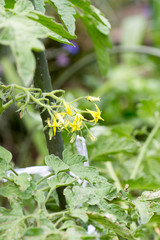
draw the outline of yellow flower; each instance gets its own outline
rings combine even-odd
[[[104,120],[101,116],[100,117],[101,113],[97,105],[95,104],[97,111],[92,111],[87,109],[87,111],[91,114],[94,119],[91,121],[96,123],[95,124],[97,123],[99,119],[103,120],[104,122]]]
[[[54,136],[56,135],[57,127],[59,127],[60,126],[57,121],[55,117],[54,116],[53,122],[52,120],[52,124],[49,118],[48,117],[47,122],[48,126],[53,128]]]
[[[50,119],[48,117],[47,122],[48,126],[51,127],[52,127],[51,124]]]
[[[59,123],[58,125],[56,118],[54,118],[52,126],[53,127],[54,137],[56,134],[57,127],[59,127]]]
[[[89,131],[89,136],[92,141],[95,141],[96,139],[94,135],[90,132]]]
[[[82,120],[85,120],[83,116],[79,113],[76,113],[75,120],[74,119],[73,123],[69,123],[71,122],[67,123],[72,127],[72,132],[77,131],[75,130],[80,130],[82,125]]]
[[[100,98],[99,97],[87,96],[86,99],[90,101],[100,101]]]
[[[64,124],[64,118],[63,120],[64,114],[58,113],[55,114],[55,115],[57,119],[58,119],[61,124]]]
[[[67,120],[65,120],[64,127],[63,128],[67,130],[68,132],[69,130],[68,129],[69,121]]]
[[[69,123],[69,124],[72,128],[72,132],[77,131],[75,130],[80,130],[81,129],[82,121],[78,122],[80,121],[77,122],[76,120],[74,121],[72,122],[74,123]]]
[[[83,116],[81,114],[77,113],[76,112],[75,121],[79,122],[77,121],[85,120]]]
[[[64,101],[64,105],[66,109],[66,113],[71,116],[72,116],[72,112],[73,113],[69,105],[65,102]]]

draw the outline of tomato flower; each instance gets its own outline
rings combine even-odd
[[[57,129],[60,125],[57,121],[55,117],[54,116],[53,122],[52,120],[52,124],[49,118],[47,119],[47,123],[50,128],[53,128],[54,135],[55,137]]]
[[[96,124],[97,123],[99,119],[104,121],[104,120],[101,116],[100,117],[101,113],[97,105],[95,104],[97,111],[92,111],[87,109],[88,113],[90,113],[94,119],[92,120],[90,120]]]
[[[66,113],[71,116],[72,116],[72,112],[73,113],[70,106],[65,102],[64,101],[64,105],[66,109]]]
[[[98,97],[87,96],[86,99],[90,101],[94,101],[92,102],[96,101],[100,101],[100,98]]]

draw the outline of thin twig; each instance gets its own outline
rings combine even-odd
[[[131,179],[135,179],[136,176],[138,172],[140,166],[143,160],[147,149],[153,138],[159,129],[160,125],[160,122],[157,122],[157,123],[154,128],[153,128],[146,141],[142,147],[138,156],[135,166],[131,175]]]
[[[109,174],[112,179],[114,180],[116,188],[119,190],[122,190],[122,187],[120,182],[115,172],[111,162],[107,161],[105,164],[107,168]]]

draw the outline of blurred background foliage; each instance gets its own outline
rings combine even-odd
[[[110,182],[114,182],[119,189],[124,188],[126,183],[129,183],[130,197],[133,198],[140,195],[141,191],[146,190],[152,190],[159,187],[160,179],[160,133],[157,133],[147,150],[143,163],[140,167],[135,179],[130,179],[137,157],[139,150],[156,124],[156,114],[160,115],[160,67],[160,0],[93,0],[93,4],[99,8],[109,20],[112,27],[110,35],[112,49],[106,49],[110,55],[110,63],[108,69],[108,73],[105,78],[101,76],[97,66],[96,59],[91,41],[83,23],[78,20],[76,33],[78,37],[73,42],[76,47],[73,47],[58,43],[48,39],[45,40],[46,51],[53,87],[54,89],[59,88],[66,90],[66,100],[69,101],[80,96],[92,95],[101,98],[99,105],[104,121],[100,121],[91,131],[97,137],[96,141],[92,142],[85,132],[83,134],[86,138],[91,166],[92,165],[96,166],[100,173],[108,178]],[[39,113],[32,108],[28,109],[28,113],[21,119],[18,113],[16,113],[16,106],[12,106],[0,116],[0,144],[12,152],[15,165],[19,167],[23,167],[43,164],[44,157],[48,154]],[[9,84],[13,83],[22,84],[16,72],[14,60],[8,48],[0,46],[0,81]],[[145,230],[141,239],[159,239],[160,235],[159,224],[158,226],[159,219],[151,219],[151,222]],[[83,109],[90,108],[89,103],[81,101],[78,107]],[[62,133],[65,145],[71,140],[67,133]],[[54,15],[59,20],[52,8],[48,7],[47,11],[48,15]],[[76,152],[74,144],[69,144],[68,151]]]
[[[160,79],[160,71],[159,67],[160,59],[160,52],[159,48],[160,42],[160,0],[121,0],[117,1],[105,0],[96,0],[92,3],[99,8],[110,21],[112,27],[110,36],[112,48],[107,50],[110,54],[110,63],[108,69],[108,74],[106,78],[102,77],[99,72],[92,44],[88,34],[82,22],[77,21],[77,39],[73,41],[75,47],[73,47],[58,43],[48,39],[45,40],[46,51],[53,87],[54,89],[59,88],[66,90],[66,99],[70,100],[83,95],[90,95],[100,97],[101,101],[99,104],[104,120],[99,123],[98,126],[92,129],[93,133],[97,136],[97,141],[92,143],[87,136],[89,155],[91,158],[91,164],[97,166],[101,173],[111,178],[105,160],[112,161],[116,172],[121,181],[123,187],[130,174],[138,150],[132,151],[132,149],[137,149],[135,145],[134,139],[138,140],[143,143],[155,123],[148,118],[144,118],[137,111],[137,107],[141,99],[148,98],[159,99]],[[21,120],[16,111],[16,106],[12,106],[9,111],[4,112],[0,118],[0,144],[12,152],[14,161],[16,166],[23,167],[42,164],[47,151],[43,134],[41,120],[38,113],[33,109],[29,109],[28,113]],[[13,83],[22,84],[16,72],[14,61],[8,48],[0,47],[1,56],[0,59],[0,80],[6,84]],[[150,161],[144,168],[146,176],[151,169],[159,166],[159,135],[156,140],[153,144],[147,156],[148,160],[152,158],[154,162]],[[119,137],[124,137],[130,140],[130,149],[125,151],[111,152],[110,154],[105,152],[107,139],[113,144],[121,142]],[[99,157],[97,148],[102,148],[102,144],[104,148],[104,156]],[[82,101],[79,105],[80,108],[89,108],[88,103]],[[47,11],[49,15],[54,15],[59,20],[52,8],[48,7]],[[68,135],[63,132],[64,142],[68,143],[70,139]],[[117,135],[117,140],[110,139],[113,135]],[[157,180],[154,179],[154,186],[158,185]],[[145,189],[150,189],[147,181]],[[70,150],[75,151],[72,144]],[[134,190],[134,183],[131,185]]]

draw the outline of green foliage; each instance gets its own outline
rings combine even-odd
[[[0,194],[3,207],[0,207],[0,239],[48,240],[53,239],[61,240],[102,239],[127,239],[131,240],[142,239],[158,239],[156,235],[159,229],[160,217],[160,193],[159,189],[160,175],[160,165],[159,156],[160,152],[159,119],[160,110],[159,93],[159,82],[137,76],[134,67],[119,66],[110,74],[111,80],[99,87],[99,81],[94,94],[102,97],[101,107],[106,122],[110,119],[118,124],[110,127],[99,126],[90,130],[97,138],[92,142],[88,141],[89,157],[92,166],[84,166],[87,159],[83,156],[74,153],[70,150],[64,150],[62,159],[52,154],[45,157],[45,164],[51,169],[51,173],[46,177],[36,175],[32,176],[27,173],[15,174],[11,161],[12,157],[11,153],[0,146],[0,175],[1,183]],[[8,0],[2,1],[0,3],[0,44],[9,46],[15,59],[19,75],[26,85],[31,84],[35,70],[35,60],[33,51],[45,51],[42,39],[48,37],[59,42],[72,45],[71,39],[75,39],[75,22],[78,17],[82,20],[88,31],[94,46],[98,61],[99,68],[103,76],[107,76],[108,56],[106,48],[110,46],[108,35],[111,26],[100,10],[93,6],[89,0],[51,0],[47,1],[55,10],[62,22],[60,25],[54,18],[45,14],[45,5],[46,1],[42,0],[31,1],[27,0],[20,0],[14,1]],[[49,128],[50,139],[55,137],[57,130],[66,129],[70,133],[81,130],[82,125],[88,130],[91,124],[96,122],[98,118],[103,120],[100,116],[100,111],[94,101],[99,101],[99,98],[79,96],[80,98],[68,103],[64,100],[62,89],[47,93],[35,88],[25,88],[14,84],[9,86],[0,85],[0,114],[14,103],[18,108],[21,118],[28,109],[28,105],[32,105],[36,108],[40,109],[42,113],[47,110],[51,118],[46,120]],[[84,98],[93,102],[93,106],[96,107],[97,111],[84,110],[80,110],[76,104]],[[60,210],[58,199],[58,193],[60,186],[63,191],[66,201],[65,211]],[[128,115],[134,116],[130,124],[119,124]],[[86,118],[90,112],[92,119]],[[142,100],[138,101],[140,96],[144,96]],[[135,105],[139,107],[135,113]],[[89,226],[94,229],[90,233]],[[159,5],[156,0],[154,6]],[[77,135],[74,133],[73,138]]]
[[[105,208],[101,202],[104,201],[108,205],[105,199],[110,201],[115,198],[117,198],[117,193],[115,187],[107,182],[105,178],[99,176],[97,172],[96,182],[91,175],[95,176],[95,171],[88,167],[84,167],[85,173],[83,178],[87,179],[94,187],[88,185],[85,189],[81,184],[79,185],[74,177],[69,176],[66,171],[72,170],[72,166],[82,163],[85,159],[79,155],[72,155],[71,160],[67,150],[65,150],[63,156],[64,162],[53,155],[47,156],[45,161],[53,170],[57,174],[46,181],[46,177],[35,181],[31,176],[26,173],[23,173],[17,176],[11,174],[8,178],[8,182],[3,184],[4,185],[0,190],[0,195],[9,199],[11,210],[2,208],[0,209],[1,215],[1,221],[0,229],[1,237],[8,240],[12,234],[12,240],[19,238],[26,237],[41,236],[41,239],[47,239],[51,234],[56,237],[56,235],[61,236],[64,234],[64,230],[73,228],[76,236],[80,228],[79,240],[83,235],[87,237],[87,230],[85,225],[89,220],[92,215],[92,211],[90,208],[94,207],[95,210],[99,212],[100,216],[103,218],[100,214]],[[54,195],[51,197],[52,192],[60,186],[68,186],[65,190],[64,194],[65,194],[68,206],[66,211],[51,213],[46,207],[51,198],[53,202]],[[35,210],[31,213],[28,209],[25,215],[25,199],[34,201],[38,203],[37,208],[35,204]],[[81,168],[77,168],[76,174],[80,177],[81,175]],[[66,233],[66,239],[70,239],[68,233]],[[112,229],[112,223],[107,226]],[[77,225],[74,221],[75,217],[77,220]],[[8,236],[8,227],[10,227],[10,231]],[[8,157],[8,151],[6,151],[6,157]],[[34,227],[34,222],[38,227]],[[76,161],[74,165],[73,159]],[[91,169],[88,173],[87,169]],[[99,204],[101,208],[98,207]],[[122,216],[123,219],[124,212]]]
[[[70,34],[73,35],[75,34],[75,20],[74,16],[76,13],[75,9],[72,7],[71,3],[67,0],[60,1],[56,0],[51,0],[50,2],[54,4],[54,5],[57,9],[59,15],[60,15],[63,22]]]
[[[139,226],[146,224],[150,221],[154,221],[153,216],[160,216],[160,195],[159,191],[143,192],[141,196],[134,200],[129,199],[129,195],[122,191],[118,192],[115,187],[91,167],[84,166],[82,162],[86,161],[85,157],[71,154],[67,149],[63,153],[63,161],[52,154],[46,157],[45,162],[53,171],[53,173],[43,178],[39,176],[38,179],[26,173],[23,173],[17,176],[11,173],[7,178],[8,182],[3,183],[3,185],[0,189],[0,195],[9,200],[9,209],[0,207],[0,239],[15,239],[40,239],[45,240],[52,236],[55,239],[71,239],[71,232],[73,239],[101,239],[107,234],[108,237],[114,235],[126,239],[135,239],[136,229],[131,231],[131,225],[135,219],[139,219]],[[51,212],[49,206],[57,204],[57,200],[56,189],[61,186],[66,186],[64,192],[67,203],[66,211],[60,211]],[[1,148],[1,158],[6,160],[9,165],[11,158],[11,154],[3,148]],[[85,189],[82,184],[77,182],[77,177],[82,180],[86,179],[88,182]],[[89,234],[87,225],[92,224],[96,230]],[[75,178],[68,174],[69,170],[77,176]],[[122,204],[122,207],[118,204],[119,200]],[[28,205],[28,202],[31,202],[32,206]],[[124,211],[123,203],[126,206]]]
[[[105,136],[101,135],[97,138],[95,142],[92,143],[90,147],[91,149],[90,154],[91,160],[98,160],[98,158],[101,162],[104,158],[104,161],[106,161],[106,158],[113,155],[120,153],[132,153],[136,151],[139,145],[134,139],[128,139],[128,138],[123,136],[120,137],[117,135],[112,134],[112,136]]]
[[[35,1],[35,7],[32,3],[32,1],[26,0],[19,0],[15,2],[7,0],[5,5],[3,2],[1,3],[0,20],[1,24],[0,25],[1,32],[0,37],[0,43],[4,45],[10,46],[16,62],[17,68],[19,75],[24,82],[28,86],[32,82],[35,70],[35,59],[32,51],[44,51],[44,47],[42,42],[39,40],[48,37],[54,40],[67,44],[71,44],[68,39],[75,39],[75,18],[77,11],[76,7],[80,7],[84,12],[83,16],[81,16],[86,24],[87,25],[92,22],[91,29],[97,33],[101,34],[101,40],[103,43],[103,48],[100,41],[96,43],[97,36],[99,35],[94,36],[90,30],[91,37],[93,40],[97,54],[99,64],[102,74],[106,74],[106,64],[108,60],[104,62],[100,55],[100,49],[103,50],[103,56],[108,59],[106,51],[104,47],[108,45],[108,30],[110,26],[108,21],[104,17],[101,12],[90,4],[90,1],[81,1],[77,4],[76,2],[67,0],[63,1],[49,1],[55,8],[67,30],[64,29],[62,25],[58,23],[51,17],[45,15],[44,1]],[[25,46],[25,50],[24,52],[23,46]]]
[[[0,145],[0,163],[1,167],[0,172],[0,176],[1,178],[6,176],[6,172],[9,168],[9,164],[12,158],[12,154],[8,151],[2,147]]]
[[[144,224],[148,222],[154,214],[154,213],[159,215],[160,211],[160,202],[159,204],[160,198],[160,191],[151,192],[147,191],[149,192],[143,192],[141,196],[135,201],[135,205],[136,209],[139,213],[139,218],[140,224]]]
[[[91,5],[89,1],[81,1],[85,3],[83,5],[80,0],[79,2],[72,0],[71,0],[72,4],[73,3],[78,7],[83,10],[84,14],[80,15],[81,18],[86,26],[93,43],[95,50],[97,58],[100,71],[103,76],[106,76],[107,71],[108,61],[109,61],[107,52],[106,47],[110,47],[110,45],[108,37],[110,27],[110,23],[108,21],[99,10],[95,7]]]
[[[154,122],[159,118],[160,112],[160,103],[159,99],[155,99],[151,98],[152,99],[142,99],[139,104],[138,107],[138,115],[139,113],[140,117],[145,118],[152,121],[153,122]]]

